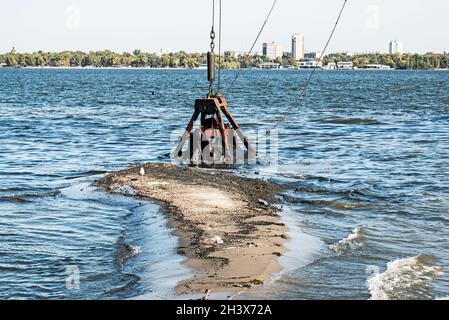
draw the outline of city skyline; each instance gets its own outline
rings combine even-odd
[[[319,50],[314,50],[306,46],[306,39],[304,35],[299,33],[292,34],[291,43],[291,50],[281,52],[284,54],[291,54],[291,57],[296,60],[311,59],[319,59],[323,56],[323,52]],[[362,52],[351,52],[347,51],[335,52],[325,52],[324,55],[338,53],[359,54],[384,53],[388,53],[391,55],[395,54],[412,53],[404,51],[403,46],[403,42],[397,39],[388,42],[388,51]],[[271,59],[275,59],[280,57],[279,53],[283,48],[279,43],[273,40],[274,41],[266,42],[262,43],[262,49],[260,53],[261,55],[266,56]],[[311,58],[311,54],[315,56]]]
[[[372,54],[376,53],[383,54],[387,53],[391,55],[398,54],[422,54],[404,50],[403,42],[397,39],[388,42],[388,50],[380,51],[352,51],[352,52],[345,50],[337,52],[325,52],[324,55],[322,51],[309,48],[305,45],[306,41],[304,35],[299,33],[294,33],[291,38],[291,50],[285,51],[283,46],[274,40],[267,42],[263,42],[260,50],[254,49],[252,53],[254,55],[260,55],[269,57],[271,59],[281,58],[287,54],[290,54],[293,59],[298,60],[311,59],[310,54],[315,55],[314,59],[318,59],[326,55],[330,55],[340,53],[345,53],[350,55],[365,54]],[[160,48],[159,50],[152,52],[146,52],[160,56],[167,54],[175,53],[184,51],[189,54],[202,53],[206,52],[190,52],[183,50],[175,51],[169,48]],[[14,45],[8,52],[0,52],[0,54],[15,53],[33,53],[31,52],[18,52]],[[234,55],[247,54],[247,52],[231,50],[226,50],[222,52],[232,52]],[[444,54],[448,52],[439,52],[429,51],[423,53],[437,53]],[[127,53],[131,53],[137,50],[142,51],[137,48]],[[97,51],[110,51],[109,49],[105,49]],[[34,52],[44,52],[46,51],[41,50],[40,50]],[[75,52],[75,50],[66,50],[68,51]]]
[[[345,50],[339,51],[327,52],[323,55],[321,51],[309,48],[305,45],[306,41],[304,35],[296,33],[292,36],[291,43],[291,51],[285,51],[283,46],[274,40],[267,42],[263,42],[260,50],[255,49],[252,54],[267,56],[272,59],[280,58],[286,54],[290,54],[295,60],[310,59],[308,55],[313,54],[321,56],[339,53],[345,53],[353,55],[362,54],[371,54],[378,53],[382,54],[387,53],[391,55],[397,53],[402,54],[406,53],[411,54],[422,54],[422,53],[412,52],[404,50],[402,41],[396,39],[388,42],[388,49],[381,51],[351,51]],[[202,52],[194,51],[190,52],[185,50],[176,51],[169,48],[160,48],[159,50],[153,51],[149,51],[146,53],[156,54],[160,56],[167,54],[181,52],[183,51],[189,54],[198,53],[205,53],[206,51]],[[18,51],[14,45],[11,49],[4,52],[0,52],[0,54],[15,53],[52,52],[50,51],[40,50],[24,52],[26,51]],[[234,54],[247,54],[247,51],[239,51],[228,49],[222,52],[231,52]],[[297,36],[301,36],[299,47],[301,47],[301,52],[296,58],[295,54],[295,50],[298,51],[298,40]],[[84,52],[107,51],[115,52],[106,48],[102,50],[87,50]],[[428,51],[423,53],[439,53],[443,54],[448,52],[445,51],[441,52]],[[61,51],[54,51],[57,52],[69,51],[74,52],[83,50],[65,50]],[[131,53],[136,50],[141,51],[141,50],[137,48],[128,52]],[[123,51],[124,54],[127,51]]]
[[[3,4],[0,14],[0,28],[1,32],[0,52],[8,52],[14,45],[18,52],[80,50],[85,51],[108,50],[122,52],[138,49],[148,52],[159,52],[161,48],[170,48],[174,51],[205,52],[208,48],[208,35],[210,27],[211,1],[203,0],[192,3],[179,0],[160,2],[129,0],[126,7],[121,0],[109,0],[107,7],[104,0],[91,1],[83,0],[42,1],[20,0]],[[442,26],[449,4],[435,0],[388,1],[384,0],[350,1],[334,38],[327,52],[388,52],[388,42],[396,38],[407,44],[404,51],[420,53],[449,51],[449,44]],[[306,35],[309,51],[321,51],[341,5],[341,1],[325,0],[313,2],[300,2],[292,0],[279,1],[256,47],[261,48],[263,42],[276,41],[285,49],[291,48],[291,35],[297,32]],[[239,52],[247,52],[271,5],[273,0],[248,1],[243,3],[232,0],[224,0],[223,5],[223,49]],[[440,8],[436,13],[434,7]]]

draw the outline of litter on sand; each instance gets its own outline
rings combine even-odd
[[[211,239],[214,243],[221,244],[225,243],[224,242],[223,239],[219,236],[215,236],[215,237]]]

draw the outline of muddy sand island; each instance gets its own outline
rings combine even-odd
[[[187,167],[183,168],[170,164],[148,164],[112,173],[97,181],[97,186],[108,192],[121,194],[125,190],[133,190],[134,196],[154,201],[162,206],[167,216],[169,225],[180,239],[179,253],[187,257],[186,264],[195,271],[195,276],[178,284],[176,290],[179,294],[202,293],[206,291],[233,292],[260,285],[271,280],[272,274],[282,270],[277,258],[287,251],[282,245],[287,241],[287,228],[280,220],[277,208],[271,205],[276,202],[276,195],[281,187],[262,180],[239,177],[227,172],[207,170]]]

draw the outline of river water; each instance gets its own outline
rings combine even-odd
[[[99,193],[90,184],[109,171],[148,161],[166,162],[173,145],[170,141],[172,131],[184,127],[191,116],[194,100],[207,92],[204,70],[116,70],[0,69],[0,299],[119,299],[140,296],[155,298],[174,298],[173,287],[191,274],[176,251],[177,241],[167,226],[163,212],[154,203]],[[262,288],[242,293],[240,298],[310,299],[440,299],[449,296],[449,101],[449,73],[400,71],[387,72],[365,71],[341,72],[318,72],[304,100],[279,129],[279,164],[236,168],[236,173],[268,179],[287,186],[281,197],[282,216],[291,231],[290,252],[281,259],[285,271]],[[307,71],[269,71],[249,70],[243,72],[237,86],[228,93],[226,86],[235,73],[223,71],[223,88],[235,117],[245,130],[269,127],[290,106],[308,75]]]

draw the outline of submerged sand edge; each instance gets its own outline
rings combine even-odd
[[[96,185],[108,192],[118,192],[128,187],[135,191],[134,196],[150,199],[162,205],[169,221],[169,225],[180,239],[179,253],[187,257],[186,264],[195,271],[195,276],[179,283],[176,290],[179,294],[202,293],[206,290],[231,292],[240,291],[245,288],[261,285],[271,280],[272,274],[282,271],[277,258],[286,252],[283,245],[287,240],[287,228],[280,220],[276,207],[270,205],[276,202],[276,194],[280,191],[280,187],[263,180],[243,178],[227,172],[175,166],[171,164],[146,164],[112,173],[97,181]],[[143,166],[146,175],[141,176],[139,172]]]

